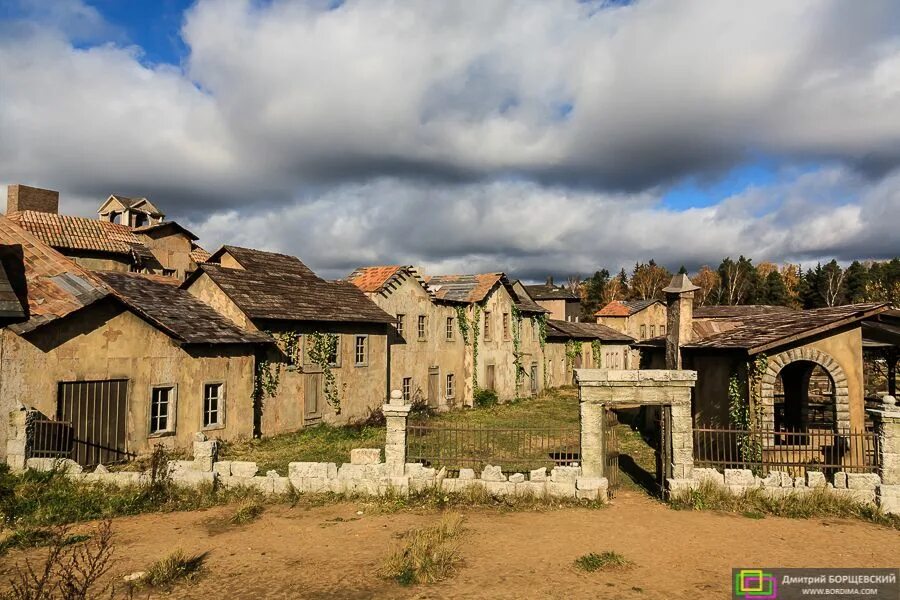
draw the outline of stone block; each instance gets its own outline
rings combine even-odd
[[[213,472],[220,476],[231,476],[231,461],[218,461],[213,464]]]
[[[486,481],[482,480],[482,484],[486,492],[495,497],[500,497],[515,494],[515,484],[507,481],[498,481],[492,480]]]
[[[724,481],[727,486],[737,486],[752,487],[756,481],[751,470],[745,469],[724,469]]]
[[[692,478],[699,483],[708,482],[721,486],[725,484],[724,474],[713,468],[694,468]]]
[[[541,468],[530,471],[529,477],[529,481],[538,482],[538,481],[543,482],[547,480],[547,470],[545,466]]]
[[[388,487],[390,491],[405,497],[409,495],[410,489],[410,482],[409,478],[405,476],[399,477],[388,477]]]
[[[806,486],[810,488],[825,488],[827,481],[824,473],[815,471],[806,471]]]
[[[241,461],[232,461],[231,466],[231,473],[233,477],[254,477],[258,471],[258,467],[255,462]]]
[[[212,471],[207,472],[194,469],[180,471],[172,474],[171,479],[173,483],[190,487],[196,487],[202,484],[213,484],[215,480],[215,475]]]
[[[510,475],[508,480],[512,483],[521,483],[525,481],[525,475],[521,473],[515,473],[511,475]]]
[[[515,492],[517,496],[527,497],[544,498],[546,495],[546,481],[527,481],[525,482],[516,484]]]
[[[805,478],[803,477],[798,477],[794,478],[794,483],[793,487],[796,489],[805,488]]]
[[[842,471],[837,471],[834,476],[834,485],[833,483],[835,489],[847,489],[847,473]]]
[[[839,495],[861,504],[875,504],[876,490],[854,489],[846,489],[842,488],[840,489],[835,489],[832,493]]]
[[[351,464],[356,465],[366,465],[375,464],[381,462],[381,449],[377,448],[357,448],[350,451]]]
[[[491,481],[498,482],[506,481],[506,476],[503,474],[500,466],[496,466],[486,465],[481,474],[481,480],[487,482]]]
[[[436,485],[433,479],[419,478],[409,478],[409,488],[411,492],[416,493],[424,491]],[[457,481],[454,479],[447,479],[446,481]]]
[[[382,479],[388,477],[388,466],[384,463],[370,463],[365,465],[364,477],[368,479]]]
[[[604,486],[604,484],[609,485],[605,478],[585,477],[578,477],[576,480],[576,490],[597,490]]]
[[[885,513],[894,514],[900,514],[900,485],[889,485],[881,484],[876,491],[877,504]]]
[[[878,475],[870,473],[847,473],[846,477],[847,481],[847,488],[853,490],[875,490],[877,486],[881,484],[881,481]]]
[[[356,465],[345,463],[338,469],[337,477],[344,480],[357,479],[361,479],[365,478],[367,465]]]
[[[667,480],[667,487],[671,495],[678,495],[690,491],[698,485],[698,480],[692,479],[679,479],[671,478]]]
[[[333,463],[305,462],[293,462],[288,464],[288,476],[291,478],[337,478],[337,465]]]
[[[767,488],[774,488],[781,487],[781,473],[774,471],[770,471],[766,477],[761,479],[761,483],[762,487]]]
[[[476,475],[474,469],[468,468],[463,468],[459,470],[459,474],[458,478],[461,480],[472,480],[476,479]]]
[[[76,462],[70,459],[50,458],[30,458],[24,463],[27,469],[39,471],[50,471],[55,469],[61,473],[70,474],[79,474],[83,472],[83,467]]]
[[[551,471],[550,476],[550,480],[555,483],[570,483],[574,484],[577,478],[582,475],[581,467],[554,467]]]
[[[793,487],[793,477],[789,473],[785,472],[780,472],[780,481],[781,487],[786,487],[788,488]]]
[[[193,453],[196,470],[208,472],[212,471],[214,462],[216,461],[218,449],[218,442],[215,440],[205,440],[205,435],[203,441],[195,441],[193,444]]]
[[[576,498],[578,499],[589,500],[593,501],[599,498],[599,489],[584,490],[578,489],[576,491]]]
[[[881,470],[884,483],[891,485],[900,485],[900,454],[885,453],[882,456]]]
[[[567,482],[554,482],[552,480],[546,483],[546,494],[551,497],[558,498],[574,498],[576,495],[576,488],[575,481]]]

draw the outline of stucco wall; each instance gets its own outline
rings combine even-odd
[[[257,328],[238,307],[212,280],[206,273],[201,273],[190,285],[186,290],[191,294],[242,328],[253,330],[257,330]]]
[[[131,261],[125,258],[117,259],[108,257],[90,256],[83,256],[68,254],[66,255],[77,264],[89,270],[104,271],[119,271],[126,272],[130,271],[131,265]]]
[[[407,276],[386,294],[378,293],[368,294],[369,298],[390,315],[404,314],[404,333],[403,338],[391,330],[390,343],[390,388],[402,390],[404,378],[411,378],[410,400],[419,398],[438,408],[472,404],[472,389],[464,383],[472,374],[466,369],[465,358],[466,349],[459,327],[457,312],[454,306],[432,302],[430,296],[413,277]],[[438,398],[429,398],[429,377],[433,369],[437,370]],[[418,316],[425,316],[426,334],[424,340],[418,337]],[[448,398],[446,393],[448,373],[454,375],[454,393],[452,398]],[[447,338],[447,318],[452,319],[452,339]]]
[[[167,269],[175,269],[177,278],[184,279],[186,272],[196,267],[190,257],[191,241],[182,233],[170,233],[166,236],[155,232],[151,235],[143,235],[145,242],[161,265]]]
[[[148,438],[150,387],[159,384],[175,384],[177,388],[175,433],[159,439],[170,445],[185,446],[190,445],[194,433],[202,429],[202,396],[204,383],[221,382],[225,383],[225,424],[223,428],[209,431],[211,437],[224,439],[252,435],[252,383],[253,359],[251,346],[229,346],[203,350],[183,349],[169,337],[134,315],[108,302],[102,302],[58,324],[51,324],[22,338],[7,329],[2,331],[2,355],[0,359],[0,414],[7,415],[19,402],[36,408],[50,417],[56,417],[57,382],[87,380],[128,379],[127,450],[138,453],[148,450],[158,439]],[[6,427],[0,427],[0,452],[5,452]]]

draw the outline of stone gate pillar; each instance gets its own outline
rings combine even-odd
[[[592,477],[604,476],[605,459],[602,421],[606,408],[629,408],[639,406],[671,406],[672,446],[670,450],[674,479],[692,478],[693,464],[693,441],[691,403],[692,388],[696,385],[697,372],[681,370],[618,370],[578,369],[574,375],[578,386],[581,418],[582,470],[585,476]]]
[[[895,398],[891,396],[884,396],[883,401],[883,407],[879,409],[868,409],[869,413],[872,417],[875,427],[877,439],[877,455],[881,482],[876,491],[879,506],[886,512],[900,515],[900,409]]]
[[[383,412],[386,422],[385,460],[390,476],[399,477],[403,476],[406,462],[406,441],[408,416],[412,408],[411,404],[404,403],[401,390],[392,390],[388,404],[383,405]]]

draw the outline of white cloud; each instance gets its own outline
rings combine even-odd
[[[425,2],[350,0],[336,7],[317,1],[201,0],[187,12],[182,34],[189,51],[183,67],[141,64],[139,48],[107,43],[82,49],[72,42],[108,27],[99,14],[77,0],[65,0],[52,15],[31,10],[32,27],[0,27],[0,179],[61,189],[65,209],[84,212],[110,192],[149,196],[173,217],[193,224],[211,241],[277,247],[337,274],[365,262],[420,262],[441,271],[502,268],[523,273],[590,271],[599,264],[613,266],[652,256],[678,266],[745,252],[759,259],[886,256],[900,248],[895,222],[900,199],[900,4],[875,0],[862,4],[823,0],[727,2],[645,0],[614,9],[587,2],[507,0]],[[785,165],[778,183],[748,189],[711,207],[677,211],[658,204],[668,185],[684,175],[712,179],[738,163],[763,155]],[[812,172],[790,173],[790,165],[819,163]]]

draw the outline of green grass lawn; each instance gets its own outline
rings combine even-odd
[[[257,462],[261,474],[273,469],[286,476],[289,462],[334,462],[340,464],[349,461],[350,450],[354,448],[376,448],[384,446],[386,428],[377,426],[339,426],[319,425],[295,432],[266,438],[224,443],[219,455],[219,460],[237,460]],[[576,391],[573,387],[557,390],[551,390],[540,396],[485,408],[461,409],[439,414],[413,414],[409,423],[452,428],[472,427],[487,428],[508,428],[577,429],[579,421],[579,410]],[[490,452],[512,452],[510,445],[517,444],[516,438],[501,435]]]

